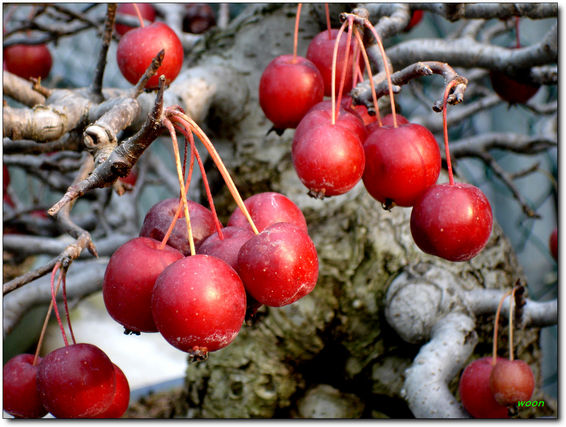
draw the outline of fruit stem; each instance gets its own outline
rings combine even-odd
[[[297,8],[295,24],[294,33],[293,54],[293,63],[296,62],[297,51],[298,41],[298,34],[299,28],[300,16],[302,5],[302,3],[298,3]]]
[[[331,23],[330,19],[329,8],[328,3],[325,3],[325,7],[326,19],[328,34],[328,39],[331,40],[332,36],[331,27]]]
[[[132,3],[133,6],[136,12],[138,18],[140,22],[140,25],[143,29],[144,25],[144,21],[140,11],[139,8],[136,3]]]
[[[514,304],[515,300],[515,293],[518,288],[514,287],[512,291],[509,306],[509,359],[511,362],[514,358],[513,343],[513,337],[514,329],[513,322],[515,306]]]
[[[508,290],[502,297],[498,305],[494,322],[493,348],[492,364],[493,366],[496,364],[497,360],[497,349],[498,331],[498,327],[500,314],[503,302],[504,302],[505,298],[509,296],[511,294],[511,290]]]
[[[516,48],[518,49],[521,47],[520,43],[520,39],[519,24],[520,18],[521,17],[517,16],[515,18],[515,24],[516,42]]]
[[[444,92],[443,103],[443,124],[444,142],[446,159],[449,177],[449,184],[454,185],[453,173],[450,155],[449,148],[448,138],[447,119],[447,102],[448,96],[452,88],[458,84],[457,80],[452,80],[447,84]]]
[[[194,243],[194,239],[192,233],[192,229],[190,221],[190,218],[183,177],[178,146],[176,134],[175,130],[170,120],[164,117],[163,123],[167,128],[170,134],[175,158],[175,162],[177,170],[178,177],[183,205],[189,242],[190,249],[190,253],[193,257],[196,253]]]
[[[338,111],[340,109],[343,92],[345,81],[347,67],[350,55],[350,47],[352,38],[353,18],[352,16],[348,16],[348,32],[347,39],[345,56],[344,61],[342,68],[342,74],[339,88],[338,97],[336,102]],[[335,46],[336,48],[339,46]]]
[[[337,117],[336,106],[335,82],[336,78],[336,69],[337,53],[340,39],[343,32],[345,28],[349,21],[344,21],[337,34],[336,40],[334,45],[332,65],[331,72],[331,101],[332,107],[331,124],[334,125]]]
[[[162,240],[160,245],[158,249],[163,250],[167,243],[178,219],[180,215],[182,207],[182,200],[179,194],[179,202],[174,216],[165,235]],[[191,147],[190,161],[189,168],[189,172],[187,178],[185,182],[185,188],[187,192],[190,186],[192,174],[194,166],[194,156],[193,147]]]
[[[40,334],[36,348],[32,364],[34,367],[37,363],[45,334],[51,313],[54,305],[51,299],[44,321]],[[53,275],[61,265],[60,262],[57,262],[54,267],[52,271],[51,286],[53,285]],[[54,293],[57,293],[59,289],[59,282]]]
[[[232,179],[218,153],[210,140],[198,125],[189,117],[185,114],[173,108],[169,107],[167,113],[174,115],[186,123],[190,130],[192,130],[204,145],[216,165],[237,205],[242,211],[255,234],[259,234],[259,232],[236,187]]]
[[[63,287],[62,289],[64,305],[67,322],[70,333],[73,343],[74,344],[76,344],[76,341],[72,327],[69,310],[68,307],[68,303],[66,289],[66,271],[61,270],[60,275],[62,275],[62,281]]]
[[[61,319],[56,302],[56,292],[54,286],[54,280],[56,272],[60,267],[62,263],[58,262],[55,266],[52,272],[51,279],[51,294],[52,302],[55,313],[57,320],[63,339],[65,346],[69,345],[63,325]],[[58,291],[60,286],[62,277],[60,272],[56,287]]]
[[[182,126],[182,123],[177,122],[176,118],[174,118],[176,123],[176,129],[182,132],[185,137],[190,141],[191,147],[191,153],[195,152],[194,153],[203,179],[203,183],[207,197],[208,202],[212,213],[219,238],[222,240],[224,239],[222,230],[222,226],[218,218],[213,199],[210,189],[204,166],[201,157],[196,148],[193,133]]]
[[[360,35],[356,28],[354,28],[354,34],[357,40],[360,47],[360,50],[364,59],[365,67],[368,73],[372,96],[375,111],[379,127],[383,126],[382,122],[379,109],[378,104],[371,68],[365,47],[362,40]]]
[[[398,127],[397,122],[395,105],[393,91],[393,87],[391,78],[391,74],[389,68],[386,54],[383,45],[379,36],[373,25],[366,19],[364,19],[364,25],[370,29],[375,38],[379,48],[383,62],[387,79],[390,99],[391,105],[391,112],[393,119],[393,127],[396,128]]]

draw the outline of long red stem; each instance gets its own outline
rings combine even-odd
[[[185,188],[180,159],[179,151],[176,134],[174,127],[168,118],[163,119],[163,123],[167,128],[170,134],[174,153],[178,177],[181,193],[181,197],[183,204],[185,218],[190,249],[190,253],[193,257],[196,253],[190,218],[188,204],[186,196]]]
[[[511,294],[509,309],[509,360],[513,360],[514,359],[513,342],[513,335],[514,327],[513,323],[514,311],[515,293],[518,287],[514,287]]]
[[[179,123],[175,117],[172,117],[175,123],[177,129],[190,141],[191,147],[191,151],[195,153],[195,156],[203,179],[203,183],[207,197],[208,202],[212,213],[219,238],[223,240],[222,226],[218,217],[213,200],[206,173],[202,160],[199,153],[195,146],[194,136],[193,136],[192,132],[184,128],[181,123]]]
[[[374,107],[378,124],[381,128],[382,122],[379,109],[378,104],[373,77],[369,60],[367,53],[363,44],[363,41],[358,31],[354,27],[354,34],[357,40],[360,47],[360,50],[364,59],[365,67],[368,73]]]
[[[68,303],[66,289],[66,271],[63,271],[63,270],[59,273],[63,276],[62,282],[63,286],[62,291],[63,295],[64,307],[68,326],[73,343],[74,344],[76,344],[76,341],[72,327],[69,310],[68,307]]]
[[[457,81],[453,80],[446,85],[443,100],[443,128],[444,138],[445,152],[446,158],[449,177],[449,184],[454,186],[454,182],[452,166],[450,155],[448,139],[447,113],[447,101],[449,94],[451,90],[457,83]]]
[[[331,25],[329,9],[328,3],[325,3],[325,7],[326,19],[328,34],[328,39],[331,40],[332,38]]]
[[[159,247],[160,250],[164,249],[164,248],[168,241],[171,235],[177,221],[180,215],[183,205],[181,196],[179,196],[179,202],[174,216],[168,229],[163,238]],[[190,186],[190,184],[193,170],[194,166],[194,153],[193,148],[191,145],[190,161],[189,168],[189,172],[185,182],[185,190],[187,193]]]
[[[502,297],[499,302],[495,317],[494,324],[493,346],[492,365],[495,365],[497,361],[497,349],[498,333],[499,319],[502,306],[503,302],[504,302],[505,298],[511,294],[511,290],[508,290]]]
[[[136,3],[132,3],[133,6],[136,12],[138,18],[140,22],[140,26],[143,27],[144,27],[144,21],[140,11],[139,8]]]
[[[293,62],[297,61],[296,60],[298,43],[298,34],[299,28],[300,16],[302,5],[302,3],[298,3],[297,8],[295,24],[294,33],[293,54]]]
[[[368,27],[374,36],[378,45],[382,58],[388,84],[391,106],[392,115],[393,119],[393,127],[397,128],[396,110],[395,105],[393,91],[393,87],[391,78],[391,74],[389,68],[387,58],[381,39],[372,24],[366,19],[364,22],[365,26]]]
[[[349,21],[344,21],[337,34],[336,40],[334,45],[332,65],[331,72],[331,99],[332,109],[331,124],[334,125],[337,118],[336,97],[335,91],[336,69],[336,65],[338,48],[340,39],[343,32],[345,28]]]
[[[520,37],[519,26],[520,18],[521,17],[517,16],[515,18],[515,23],[516,41],[516,48],[518,49],[521,47],[520,42]]]
[[[342,68],[342,71],[340,84],[337,101],[336,100],[338,110],[339,112],[345,82],[346,72],[348,64],[350,57],[350,47],[352,38],[353,18],[352,16],[348,16],[348,30],[346,47],[346,51],[344,61]]]
[[[238,207],[239,207],[246,218],[255,234],[260,234],[234,183],[219,155],[211,141],[197,124],[187,115],[173,108],[168,108],[167,113],[174,115],[183,121],[185,121],[190,130],[192,130],[204,145],[212,159],[216,165]]]
[[[36,348],[32,365],[36,365],[45,335],[47,327],[54,304],[53,303],[53,299],[51,299],[50,304],[47,311],[40,334]],[[52,271],[51,282],[51,286],[53,286],[54,275],[57,270],[60,266],[59,262],[55,264],[55,265]],[[59,293],[58,292],[59,288],[58,286],[55,290],[55,294]]]
[[[65,346],[69,345],[59,312],[56,301],[56,294],[54,284],[54,280],[57,269],[60,267],[60,263],[58,262],[52,272],[51,279],[51,297],[55,313],[57,320]],[[57,283],[57,288],[58,290],[61,283],[62,277],[60,272]]]

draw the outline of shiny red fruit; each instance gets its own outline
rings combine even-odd
[[[311,292],[315,287],[318,276],[318,258],[314,244],[306,232],[297,226],[287,223],[277,223],[268,227],[243,245],[239,252],[237,270],[244,283],[245,288],[254,299],[265,305],[278,307],[293,303]]]
[[[144,219],[139,235],[157,240],[162,241],[174,217],[179,204],[179,198],[169,198],[161,201],[154,205],[147,213]],[[216,231],[214,219],[212,212],[207,208],[194,201],[188,200],[188,207],[191,224],[191,229],[194,241],[195,249],[198,249],[203,240]],[[190,247],[186,222],[184,215],[184,210],[182,207],[180,215],[166,244],[178,250],[186,256],[190,255]]]
[[[318,103],[313,106],[301,121],[295,132],[294,137],[300,139],[302,132],[317,126],[327,126],[331,125],[332,120],[332,104],[331,100],[326,100]],[[359,114],[345,107],[342,102],[342,106],[338,111],[336,116],[335,125],[343,128],[356,135],[363,144],[368,133]]]
[[[170,344],[186,353],[215,351],[228,345],[235,339],[243,323],[246,309],[246,295],[242,281],[236,272],[225,262],[216,257],[197,254],[178,261],[169,266],[157,279],[152,298],[152,312],[155,323],[159,331]]]
[[[118,366],[114,364],[114,369],[116,377],[116,389],[110,406],[104,411],[96,416],[96,418],[120,418],[125,412],[129,406],[130,394],[130,389],[128,381],[122,370]]]
[[[167,86],[178,76],[182,66],[184,54],[182,44],[175,32],[168,26],[160,21],[147,26],[129,31],[121,37],[117,49],[117,62],[122,74],[130,83],[135,85],[146,71],[155,56],[164,48],[165,56],[161,65],[158,69],[156,74],[150,78],[146,85],[146,89],[154,89],[159,86],[159,75],[165,75]]]
[[[420,23],[422,19],[424,14],[423,10],[422,10],[416,9],[418,10],[413,10],[411,16],[410,20],[407,26],[404,31],[407,32],[411,29],[413,28]]]
[[[224,261],[233,268],[236,269],[239,250],[243,244],[244,244],[255,235],[251,228],[242,228],[235,226],[230,226],[222,228],[223,239],[220,238],[217,232],[209,236],[200,246],[198,250],[199,254],[214,256]]]
[[[151,310],[151,295],[157,278],[167,266],[182,258],[184,254],[169,246],[159,249],[161,242],[145,237],[138,237],[127,242],[115,251],[108,262],[102,286],[103,297],[106,308],[111,317],[130,331],[137,332],[156,332],[157,328],[154,323]]]
[[[4,69],[25,79],[32,77],[45,79],[48,76],[52,66],[52,57],[48,48],[45,44],[33,45],[27,45],[19,44],[8,47],[3,50]]]
[[[549,245],[550,251],[553,257],[557,262],[558,260],[558,232],[556,227],[551,234],[549,238]]]
[[[47,414],[47,410],[43,407],[37,387],[37,382],[38,366],[33,364],[34,355],[28,354],[19,354],[9,360],[3,367],[3,410],[17,418],[41,418]],[[41,362],[42,358],[38,358],[37,364]]]
[[[438,256],[451,261],[466,261],[477,255],[484,247],[488,240],[491,233],[493,222],[492,211],[488,200],[481,190],[472,185],[464,183],[455,183],[454,185],[446,184],[435,185],[426,190],[415,203],[412,210],[410,223],[412,236],[418,247],[426,253]]]
[[[331,29],[330,37],[328,30],[322,31],[313,38],[309,44],[306,55],[306,58],[312,62],[320,70],[324,84],[324,95],[331,96],[332,78],[332,65],[334,48],[339,29]],[[342,71],[346,56],[347,34],[344,32],[341,36],[337,53],[336,72],[335,93],[338,94],[340,83],[343,75]],[[352,88],[353,72],[352,67],[354,62],[353,55],[356,42],[352,36],[350,47],[349,59],[346,68],[343,93],[348,93]]]
[[[244,201],[244,203],[258,231],[260,232],[270,225],[279,222],[286,222],[294,224],[307,231],[307,224],[303,214],[296,204],[287,197],[282,194],[274,192],[263,192],[251,196]],[[251,230],[251,226],[238,206],[230,217],[228,222],[228,226],[235,226]]]
[[[508,418],[508,409],[504,406],[499,405],[495,400],[490,389],[490,376],[493,368],[492,361],[492,357],[483,357],[472,362],[465,368],[461,376],[459,384],[459,392],[461,401],[465,409],[475,418]],[[499,362],[503,358],[497,358]]]
[[[156,12],[154,8],[151,4],[147,3],[136,3],[137,6],[143,19],[146,21],[154,22],[156,17]],[[132,3],[120,3],[117,8],[116,14],[122,14],[129,15],[137,17],[138,16],[134,6]],[[116,24],[115,29],[118,34],[123,35],[127,32],[136,28],[121,24]]]
[[[393,118],[393,114],[388,114],[382,118],[382,126],[387,126],[394,127]],[[374,120],[366,126],[367,131],[369,136],[372,132],[376,129],[380,127],[373,115]],[[399,126],[411,123],[403,116],[399,114],[396,114],[397,126]]]
[[[278,129],[295,128],[311,107],[322,100],[324,95],[324,85],[321,74],[315,65],[304,57],[289,55],[282,55],[272,60],[262,74],[259,85],[259,99],[260,105],[265,115],[273,124],[274,128]]]
[[[215,14],[211,6],[205,3],[193,3],[185,5],[186,10],[182,25],[184,33],[185,32],[196,34],[200,34],[217,24],[216,23]]]
[[[513,405],[520,401],[527,401],[531,398],[535,385],[535,381],[533,373],[529,365],[522,360],[516,359],[514,360],[502,359],[497,361],[490,375],[490,390],[498,404],[508,406]]]
[[[524,104],[536,94],[540,87],[539,85],[531,82],[528,78],[528,76],[522,76],[521,74],[516,78],[508,76],[508,75],[500,71],[493,70],[488,74],[491,81],[491,85],[499,97],[511,104]]]
[[[92,418],[104,411],[110,406],[116,389],[116,379],[113,364],[105,353],[93,344],[80,343],[57,349],[46,355],[38,366],[38,388],[44,407],[53,415],[58,418]]]
[[[421,125],[408,123],[395,128],[387,126],[378,127],[368,136],[364,144],[365,158],[365,167],[363,175],[363,182],[366,189],[372,197],[388,207],[395,205],[406,207],[412,206],[417,198],[428,188],[436,183],[440,172],[441,164],[440,150],[434,137],[430,131]]]

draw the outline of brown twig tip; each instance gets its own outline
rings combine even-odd
[[[133,97],[136,98],[142,93],[146,85],[150,78],[154,76],[157,71],[162,64],[165,54],[165,49],[161,49],[153,59],[151,63],[143,75],[140,79],[135,88]]]

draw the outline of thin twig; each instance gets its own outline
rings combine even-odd
[[[102,46],[100,50],[94,78],[90,91],[91,97],[95,102],[101,102],[104,98],[102,92],[102,85],[104,73],[106,67],[107,53],[111,42],[117,6],[116,3],[110,3],[107,8],[107,12],[104,29],[102,40]]]

